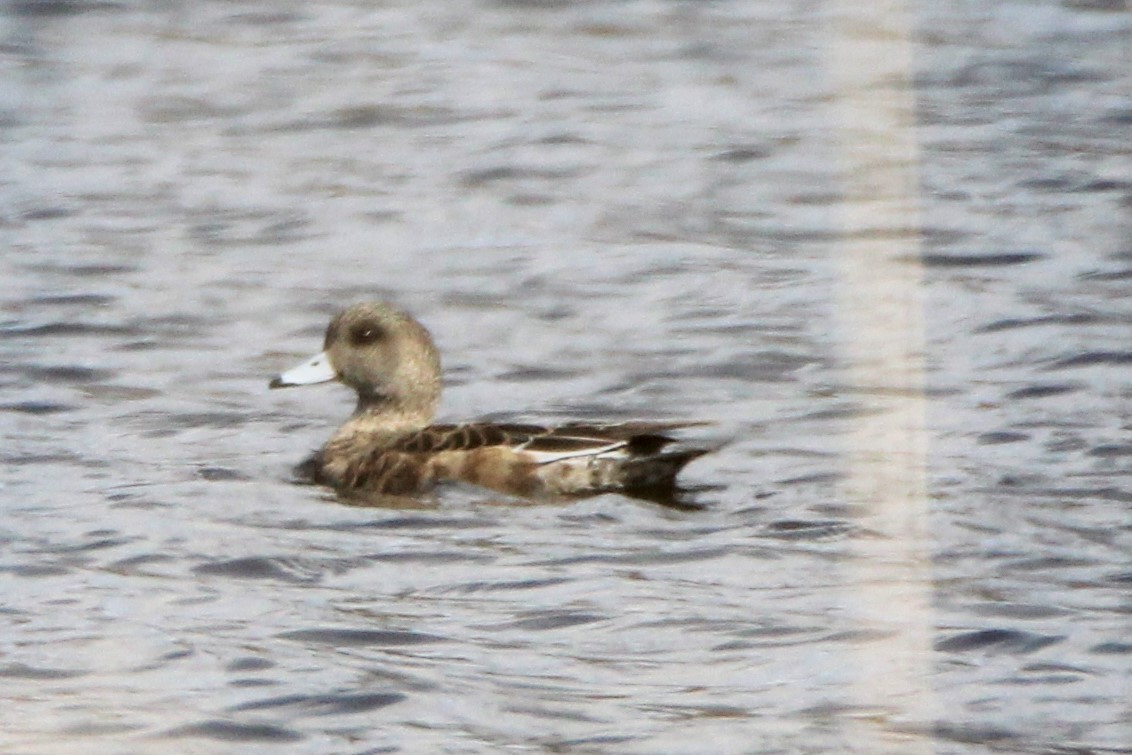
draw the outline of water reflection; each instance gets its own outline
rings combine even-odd
[[[849,599],[863,626],[882,633],[885,641],[856,644],[858,704],[881,711],[885,725],[878,732],[858,716],[856,738],[882,749],[895,721],[920,723],[933,720],[940,714],[931,683],[933,622],[926,476],[928,440],[926,423],[924,293],[921,234],[920,152],[915,126],[915,45],[905,2],[879,4],[866,13],[846,4],[835,8],[830,54],[836,89],[836,116],[843,239],[834,251],[839,277],[836,318],[848,395],[869,410],[857,414],[847,435],[844,457],[845,475],[838,486],[842,497],[867,507],[867,524],[879,536],[854,540],[856,554],[846,586],[856,594]],[[929,737],[918,737],[901,744],[906,750],[933,751]]]

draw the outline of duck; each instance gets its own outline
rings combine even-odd
[[[357,492],[408,497],[428,492],[442,482],[461,482],[522,498],[575,497],[614,492],[652,500],[669,499],[678,490],[676,478],[685,465],[713,449],[681,446],[669,432],[709,423],[638,421],[614,423],[573,422],[555,425],[475,421],[456,424],[433,424],[443,388],[440,356],[429,331],[406,311],[386,301],[356,303],[335,315],[327,327],[321,352],[273,378],[268,385],[273,389],[338,381],[356,392],[357,402],[352,414],[314,454],[296,468],[302,477],[345,493]]]

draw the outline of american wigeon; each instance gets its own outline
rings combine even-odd
[[[359,402],[353,414],[301,468],[316,482],[342,490],[401,495],[426,491],[440,480],[460,480],[518,496],[583,495],[615,491],[652,498],[672,493],[678,472],[692,460],[708,452],[706,448],[668,448],[675,441],[664,432],[701,423],[634,422],[615,424],[572,423],[553,427],[485,422],[431,425],[441,392],[440,358],[428,331],[407,313],[385,302],[355,304],[333,318],[327,330],[322,353],[271,380],[271,389],[337,380],[356,390]]]

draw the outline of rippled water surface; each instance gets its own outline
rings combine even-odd
[[[13,0],[0,14],[0,236],[0,418],[1,750],[14,753],[269,752],[1129,752],[1132,739],[1132,386],[1132,79],[1129,8],[1102,0],[887,5],[838,2],[88,2]],[[693,511],[606,496],[536,506],[457,486],[401,509],[352,507],[292,479],[290,469],[350,411],[350,393],[337,385],[268,393],[268,378],[318,347],[329,313],[351,301],[391,297],[425,321],[445,354],[444,418],[714,420],[696,439],[723,447],[686,470]]]

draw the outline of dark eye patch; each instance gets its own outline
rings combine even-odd
[[[378,324],[371,322],[361,322],[352,326],[349,331],[349,338],[352,345],[357,346],[363,346],[372,344],[386,337],[386,331]]]

